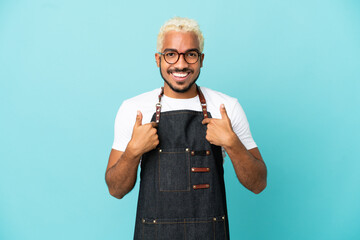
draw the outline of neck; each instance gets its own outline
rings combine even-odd
[[[193,84],[189,90],[188,88],[188,91],[182,93],[180,92],[176,92],[171,89],[169,85],[165,83],[164,86],[164,95],[168,97],[180,99],[194,98],[193,97],[197,96],[197,93],[196,84]]]

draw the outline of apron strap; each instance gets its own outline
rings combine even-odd
[[[208,118],[207,110],[207,106],[206,101],[203,94],[198,85],[196,85],[197,93],[198,94],[201,105],[202,111],[203,111],[204,119],[207,118]],[[156,123],[159,123],[160,119],[160,114],[162,105],[161,104],[161,99],[164,94],[164,87],[161,87],[161,91],[158,97],[159,98],[159,102],[156,105]]]

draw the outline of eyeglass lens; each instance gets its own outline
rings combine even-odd
[[[196,51],[192,51],[194,50],[183,53],[179,53],[176,51],[166,51],[164,54],[165,61],[169,63],[169,64],[173,64],[177,62],[178,61],[181,54],[183,54],[186,62],[190,64],[196,63],[198,61],[199,57],[199,53]]]

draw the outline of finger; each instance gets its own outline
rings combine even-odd
[[[142,125],[142,114],[138,109],[136,119],[134,127],[137,127]]]
[[[207,134],[206,137],[205,137],[208,142],[212,144],[212,140],[210,136]]]
[[[212,119],[210,118],[205,118],[202,122],[202,124],[206,124],[210,123]]]
[[[151,124],[153,128],[157,128],[158,127],[158,123],[154,122],[150,122],[149,124]]]
[[[224,119],[228,119],[228,117],[226,109],[224,104],[221,104],[220,107],[220,112],[223,120]]]

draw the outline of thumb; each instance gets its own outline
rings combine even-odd
[[[142,125],[142,114],[138,109],[136,119],[134,127],[137,127]]]
[[[228,117],[226,109],[224,104],[221,104],[220,107],[220,111],[222,119],[228,119]]]

